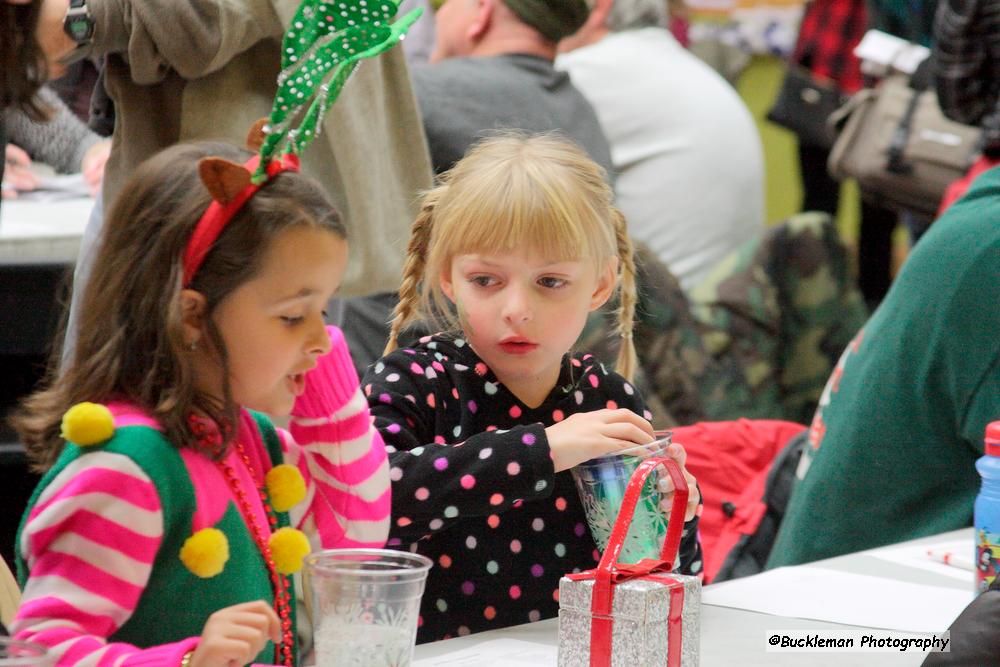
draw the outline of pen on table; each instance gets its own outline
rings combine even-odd
[[[942,550],[928,549],[926,553],[928,557],[934,560],[951,566],[970,571],[975,571],[974,561],[969,554],[961,553],[948,550]]]

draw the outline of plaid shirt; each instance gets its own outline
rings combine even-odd
[[[803,17],[792,61],[804,67],[818,77],[834,81],[847,95],[862,88],[863,80],[858,59],[853,54],[853,50],[860,41],[867,27],[865,0],[813,0],[808,6]]]
[[[983,129],[983,152],[991,156],[1000,156],[1000,38],[1000,0],[942,0],[937,11],[934,27],[934,48],[936,59],[935,79],[940,106],[946,116],[956,121],[973,125],[980,124]]]

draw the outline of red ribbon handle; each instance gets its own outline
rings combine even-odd
[[[592,598],[591,667],[610,666],[612,625],[613,585],[615,581],[644,575],[657,571],[671,571],[679,548],[689,492],[688,485],[678,465],[673,459],[664,457],[651,457],[642,461],[633,473],[626,488],[625,495],[606,548],[595,573],[595,581]],[[660,465],[664,466],[672,479],[675,489],[668,521],[668,528],[659,560],[645,559],[626,572],[616,572],[616,564],[633,517],[635,508],[648,476]]]

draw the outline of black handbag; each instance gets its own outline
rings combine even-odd
[[[831,81],[820,81],[807,69],[799,65],[790,63],[780,90],[774,103],[767,116],[768,120],[795,132],[803,144],[828,148],[832,147],[834,136],[827,122],[828,117],[843,105],[847,98],[836,84]]]

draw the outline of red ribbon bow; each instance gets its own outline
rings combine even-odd
[[[606,549],[597,568],[568,576],[573,581],[595,579],[591,607],[592,613],[590,667],[609,667],[611,663],[612,633],[613,627],[612,610],[615,584],[631,580],[652,580],[667,585],[680,583],[672,578],[653,575],[672,571],[682,533],[689,490],[680,468],[673,459],[652,457],[642,461],[633,473],[627,486],[623,501]],[[654,469],[661,465],[665,467],[674,483],[675,491],[669,516],[667,533],[659,559],[644,559],[634,564],[617,562],[645,481]],[[684,597],[684,586],[676,585],[671,588],[668,624],[668,654],[667,667],[679,667],[681,654],[682,616]]]

